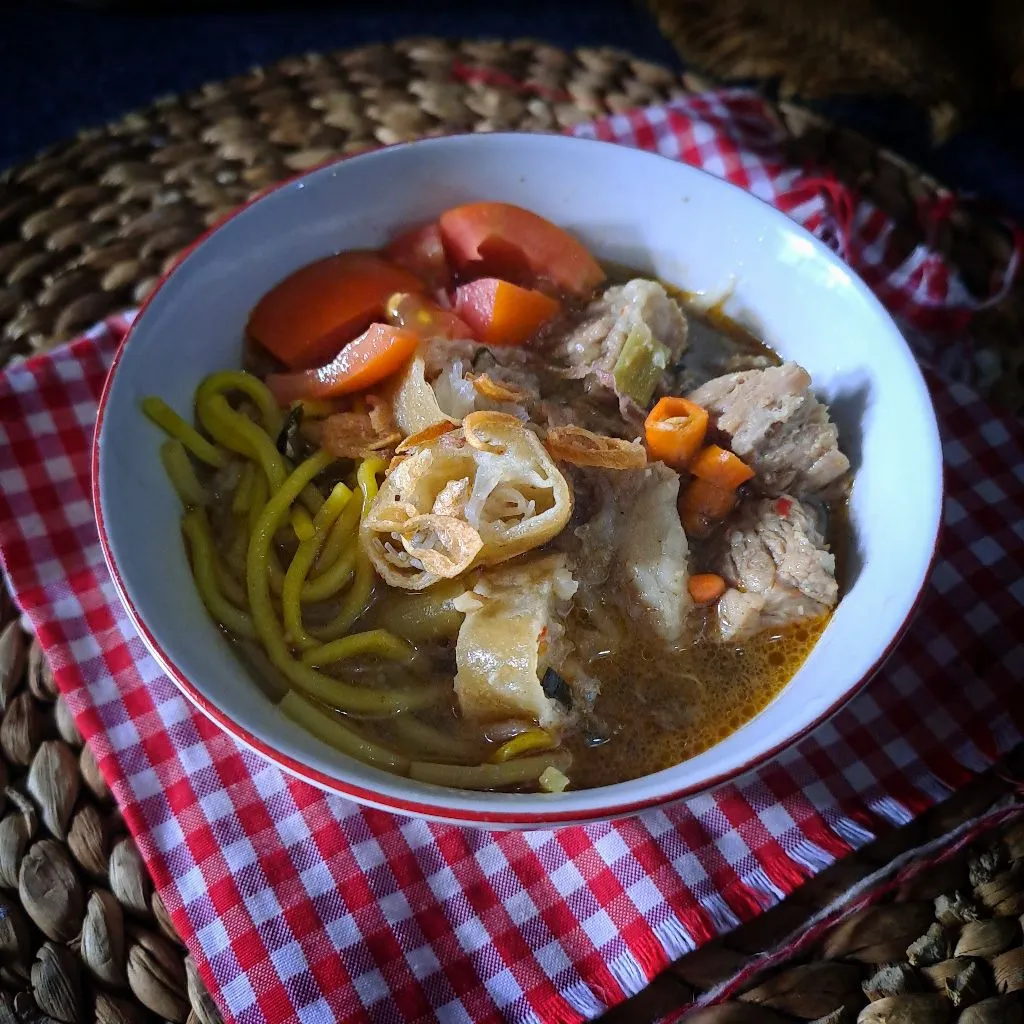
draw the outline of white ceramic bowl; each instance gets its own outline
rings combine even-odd
[[[707,789],[758,764],[826,719],[865,683],[897,641],[912,611],[933,557],[941,509],[941,454],[932,406],[916,364],[892,321],[863,283],[835,256],[786,217],[746,193],[692,167],[629,148],[557,136],[496,134],[439,138],[376,151],[318,169],[267,194],[212,231],[151,296],[115,361],[100,407],[94,455],[94,495],[101,541],[120,597],[153,654],[189,698],[230,733],[288,770],[319,786],[376,806],[428,817],[498,827],[527,827],[612,817]],[[213,370],[238,367],[246,314],[262,294],[291,271],[317,258],[345,249],[379,246],[399,228],[432,218],[449,206],[478,199],[503,200],[529,208],[574,232],[596,253],[715,300],[727,294],[726,311],[749,324],[781,355],[805,365],[839,425],[842,445],[857,469],[851,504],[857,564],[833,618],[804,666],[769,706],[726,740],[686,762],[642,779],[597,789],[553,795],[470,793],[420,784],[375,770],[331,750],[284,717],[250,680],[201,606],[179,533],[180,506],[157,456],[162,437],[141,418],[140,399],[156,393],[187,416],[198,381]]]

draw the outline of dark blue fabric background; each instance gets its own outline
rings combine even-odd
[[[191,89],[206,81],[242,72],[252,66],[306,50],[340,48],[422,33],[450,37],[533,37],[567,48],[582,45],[615,45],[651,60],[679,68],[682,64],[645,9],[630,0],[526,0],[422,3],[410,0],[326,4],[242,11],[223,7],[215,12],[136,14],[30,0],[0,0],[0,168],[28,158],[37,150],[84,127],[98,125],[162,94]],[[936,150],[928,145],[925,117],[897,102],[844,100],[821,104],[822,112],[882,142],[952,185],[991,198],[1024,221],[1024,105],[1009,105]]]

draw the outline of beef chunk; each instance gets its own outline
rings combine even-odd
[[[841,489],[849,467],[849,461],[838,447],[838,430],[829,418],[828,409],[810,391],[810,375],[797,364],[790,362],[777,367],[741,371],[712,379],[691,393],[689,398],[708,409],[713,426],[729,438],[730,448],[756,471],[756,486],[767,494],[778,495],[787,492],[799,497],[828,496]]]
[[[686,348],[687,320],[680,306],[657,281],[634,279],[624,285],[611,287],[588,307],[581,321],[567,332],[554,334],[544,341],[546,354],[553,362],[568,368],[570,376],[584,379],[588,386],[614,394],[622,404],[642,408],[647,406],[666,369],[675,362]]]
[[[742,507],[736,519],[727,531],[718,567],[729,588],[716,606],[721,639],[727,641],[740,640],[772,627],[778,628],[821,616],[836,604],[838,597],[834,557],[828,550],[814,510],[791,496],[786,495],[779,498],[754,500]]]

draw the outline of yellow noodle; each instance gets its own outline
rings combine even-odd
[[[374,570],[368,558],[356,538],[354,581],[344,599],[337,617],[321,629],[309,631],[318,639],[325,642],[338,639],[346,635],[354,624],[369,607],[374,578]],[[362,493],[362,516],[366,516],[378,491],[376,474],[383,471],[386,465],[382,459],[363,459],[357,471],[357,480]]]
[[[256,473],[253,482],[253,488],[251,501],[247,516],[248,524],[246,545],[251,536],[261,513],[265,506],[268,498],[268,487],[266,478],[260,473]],[[268,570],[272,592],[278,596],[282,595],[285,575],[275,550],[272,547],[268,553]],[[240,576],[245,577],[246,570],[244,563],[237,568]]]
[[[518,734],[500,746],[489,759],[489,763],[502,763],[522,756],[527,753],[534,753],[541,750],[549,750],[557,746],[557,741],[547,730],[540,728],[532,728]]]
[[[457,635],[465,615],[454,607],[454,600],[467,591],[465,580],[441,580],[423,592],[401,592],[389,593],[386,601],[379,601],[374,606],[368,620],[369,625],[386,629],[395,634],[414,643],[423,643],[453,638]]]
[[[316,641],[306,632],[302,622],[301,597],[307,574],[320,548],[323,544],[334,522],[352,501],[352,492],[344,483],[337,483],[311,523],[313,535],[302,542],[293,557],[285,576],[281,595],[284,624],[289,641],[294,645],[305,647],[313,645]]]
[[[292,528],[296,536],[300,542],[306,541],[312,538],[314,534],[314,529],[313,522],[307,510],[303,507],[295,504],[290,511],[290,519]]]
[[[179,441],[199,460],[218,469],[227,463],[227,454],[212,444],[182,418],[161,399],[157,397],[146,397],[141,404],[142,410],[148,418],[173,438]]]
[[[269,497],[267,480],[262,474],[256,473],[253,478],[251,499],[247,515],[248,534],[251,535],[256,525]]]
[[[262,428],[247,416],[232,408],[222,394],[213,393],[197,398],[197,414],[204,428],[221,444],[225,447],[256,460],[262,468],[272,494],[279,489],[289,471],[288,464],[278,451],[273,438]],[[319,491],[309,483],[301,492],[302,502],[310,512],[315,514],[322,503],[323,498]]]
[[[214,572],[219,588],[227,599],[240,608],[246,609],[248,605],[247,595],[244,587],[226,565],[218,559],[214,564]]]
[[[230,631],[240,637],[253,638],[257,635],[252,618],[226,600],[218,588],[214,566],[217,559],[205,511],[201,509],[193,509],[186,514],[182,521],[182,529],[192,550],[192,566],[197,588],[204,604],[212,617]]]
[[[302,663],[313,666],[321,666],[350,658],[368,654],[408,664],[415,658],[415,649],[405,641],[384,630],[377,629],[348,635],[325,644],[309,648],[301,654]]]
[[[378,690],[364,689],[331,677],[297,661],[292,657],[271,602],[267,563],[273,537],[281,521],[304,486],[334,459],[328,452],[320,451],[298,467],[266,504],[251,536],[248,553],[246,578],[252,618],[270,660],[292,683],[307,695],[348,712],[360,714],[384,714],[428,705],[440,697],[440,688],[422,685],[405,689]]]
[[[347,584],[352,575],[358,548],[358,538],[352,538],[348,550],[322,574],[305,583],[302,593],[302,601],[309,603],[323,600],[334,595]]]
[[[471,765],[479,764],[485,753],[485,744],[436,728],[409,714],[401,714],[393,717],[388,724],[390,729],[396,733],[405,747],[419,749],[431,757],[447,758],[459,763]]]
[[[282,568],[276,551],[270,550],[267,556],[267,567],[271,590],[274,595],[279,597],[283,592],[285,577],[285,572]]]
[[[232,498],[231,510],[234,514],[240,515],[249,511],[252,498],[254,478],[256,474],[255,465],[248,461],[243,469],[241,478]]]
[[[162,462],[169,478],[182,503],[188,508],[206,505],[208,498],[207,493],[198,480],[184,445],[178,439],[170,439],[161,446],[160,453]]]
[[[245,559],[248,546],[249,535],[244,521],[239,518],[236,522],[236,527],[225,551],[225,560],[240,576],[244,576]]]
[[[275,439],[283,423],[283,416],[271,392],[264,382],[254,375],[244,371],[217,371],[204,378],[197,391],[196,398],[197,402],[208,395],[219,394],[232,391],[240,391],[253,401],[260,413],[264,428]]]
[[[374,573],[371,563],[360,547],[354,553],[355,564],[354,577],[351,587],[345,596],[338,614],[331,622],[322,627],[310,631],[319,641],[326,642],[338,639],[346,635],[354,624],[369,607],[373,585]]]
[[[223,395],[214,393],[197,398],[197,415],[204,428],[218,443],[231,450],[256,460],[262,467],[272,493],[280,488],[287,474],[287,468],[283,458],[277,450],[273,441],[266,431],[247,416],[231,407]]]
[[[269,660],[265,652],[258,642],[240,640],[236,646],[237,654],[250,672],[259,689],[275,704],[279,704],[291,690],[287,680]]]
[[[376,476],[385,471],[387,464],[382,458],[367,458],[362,460],[357,469],[356,477],[363,496],[361,513],[364,518],[369,514],[370,507],[378,492],[379,486]]]
[[[317,560],[316,568],[313,573],[314,578],[324,574],[350,545],[351,541],[357,536],[361,512],[361,502],[354,502],[346,508],[333,527]]]
[[[470,766],[454,765],[415,761],[410,764],[409,775],[413,780],[459,789],[484,790],[498,789],[529,782],[536,782],[547,769],[553,767],[563,772],[572,762],[568,752],[557,750],[540,755],[515,759],[498,764],[486,764]]]
[[[407,774],[409,763],[407,759],[361,736],[345,725],[337,715],[305,698],[294,691],[290,691],[281,702],[279,706],[283,713],[323,742],[345,754],[375,767],[399,774]]]

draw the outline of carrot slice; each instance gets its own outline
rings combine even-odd
[[[707,535],[714,523],[724,518],[733,508],[737,499],[735,490],[721,488],[700,478],[694,478],[682,491],[679,499],[678,506],[685,532],[690,536],[699,537]]]
[[[708,424],[708,412],[690,400],[680,397],[664,397],[657,402],[645,421],[645,437],[650,457],[676,469],[684,469],[703,444]]]
[[[445,251],[438,222],[434,222],[403,232],[394,238],[385,249],[385,254],[392,263],[414,274],[433,291],[447,290],[452,282],[451,271]]]
[[[717,600],[724,594],[726,587],[725,581],[720,575],[712,573],[702,573],[691,576],[688,581],[688,590],[695,603],[699,605],[709,604]]]
[[[538,329],[559,313],[560,305],[556,300],[538,291],[522,288],[503,280],[488,277],[457,288],[455,302],[455,310],[458,316],[469,325],[477,339],[485,344],[502,345],[521,345],[536,333]]]
[[[754,476],[754,471],[735,454],[717,445],[712,444],[705,447],[695,457],[690,467],[691,472],[697,477],[726,490],[734,490]]]
[[[382,316],[387,299],[395,292],[422,292],[425,286],[417,277],[370,252],[352,251],[316,261],[291,274],[264,295],[252,310],[247,327],[247,333],[291,369],[315,367],[332,359],[344,343]]]
[[[434,338],[443,338],[449,340],[474,339],[474,332],[461,318],[454,313],[441,307],[423,296],[411,293],[397,293],[388,299],[385,310],[387,318],[394,325],[412,331],[427,340]]]
[[[549,282],[557,288],[579,295],[588,294],[604,280],[604,272],[585,246],[563,229],[532,212],[510,204],[495,202],[477,202],[454,208],[442,214],[439,222],[441,234],[447,253],[458,270],[474,276],[495,276],[528,285],[543,281]]]
[[[360,336],[346,345],[330,363],[318,368],[293,373],[268,375],[266,383],[278,403],[283,406],[299,400],[329,398],[361,391],[396,373],[414,354],[420,341],[418,334],[389,325],[374,323]]]

